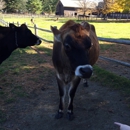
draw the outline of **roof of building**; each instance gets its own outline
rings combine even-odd
[[[82,8],[84,6],[81,5],[81,1],[85,1],[83,0],[58,0],[62,2],[60,3],[62,3],[64,7],[69,7]],[[91,8],[91,6],[89,2],[87,3],[86,3],[89,8]]]
[[[80,8],[81,7],[78,1],[79,0],[60,0],[64,7],[71,7]]]

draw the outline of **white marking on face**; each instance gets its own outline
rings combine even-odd
[[[78,66],[75,71],[75,75],[79,77],[83,76],[82,75],[79,70],[81,69],[79,68],[91,68],[89,69],[93,70],[93,67],[90,65],[80,65],[82,66]]]

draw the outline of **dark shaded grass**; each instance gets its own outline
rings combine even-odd
[[[98,82],[99,82],[104,86],[111,87],[111,88],[120,90],[120,92],[125,96],[129,96],[130,98],[130,80],[123,77],[118,76],[115,74],[105,70],[95,65],[94,68],[95,75],[90,79]]]

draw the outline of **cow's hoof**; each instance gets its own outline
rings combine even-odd
[[[63,117],[63,112],[60,112],[58,111],[55,116],[55,119],[59,119]]]
[[[71,121],[74,119],[74,114],[69,112],[67,112],[67,118],[70,122]]]

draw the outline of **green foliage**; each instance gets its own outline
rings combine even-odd
[[[28,0],[26,3],[26,7],[28,11],[29,12],[35,14],[40,14],[42,11],[42,2],[39,0]]]
[[[58,0],[4,0],[5,4],[6,3],[4,7],[4,5],[1,7],[5,9],[3,10],[9,13],[23,13],[27,12],[35,14],[40,14],[41,12],[45,12],[50,13],[55,12],[56,2],[57,4]]]
[[[43,0],[43,11],[49,13],[55,12],[56,2],[57,4],[58,0]]]
[[[106,14],[112,12],[124,12],[129,13],[130,9],[130,0],[103,0],[104,2],[103,13]]]
[[[5,10],[8,12],[12,13],[16,13],[25,12],[26,10],[26,0],[5,0],[6,4]]]
[[[119,6],[120,4],[121,9],[122,7],[123,12],[128,13],[130,12],[130,0],[116,0],[116,4],[117,2]]]

